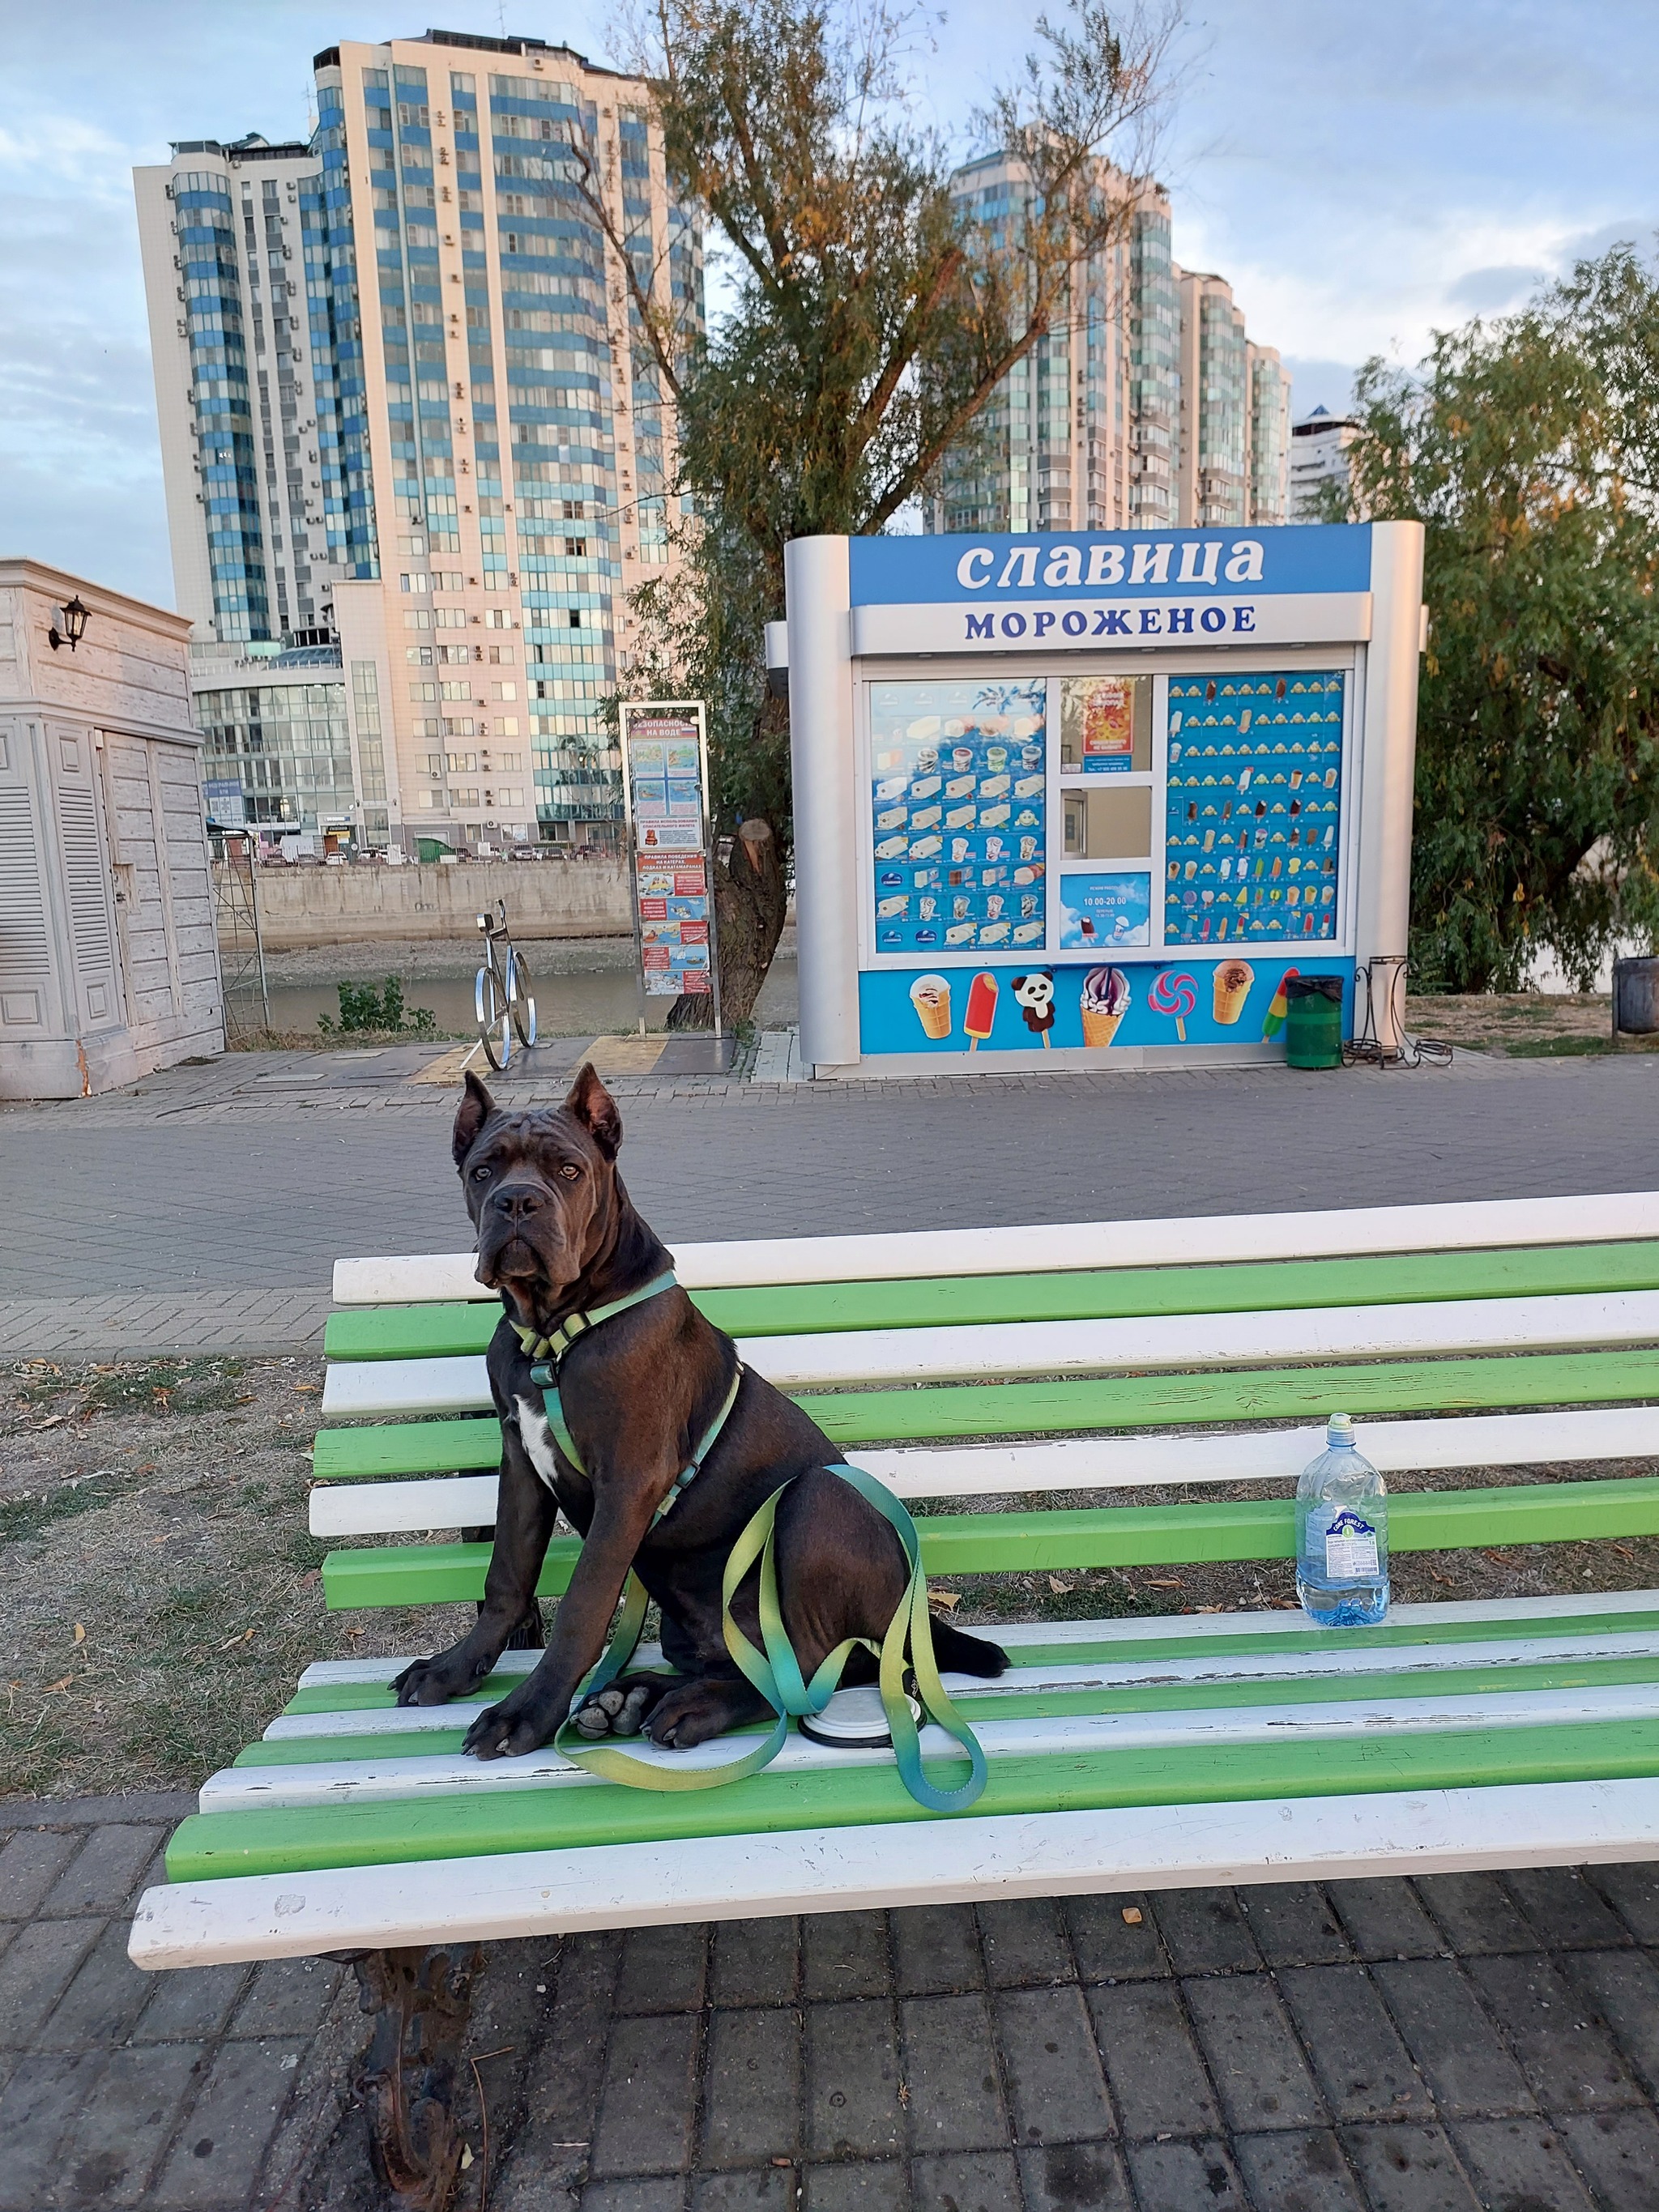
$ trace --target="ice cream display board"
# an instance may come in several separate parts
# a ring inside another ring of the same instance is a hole
[[[703,711],[701,702],[623,702],[620,713],[635,928],[644,991],[650,997],[718,995],[708,841],[707,776]]]
[[[1348,1033],[1360,963],[1405,951],[1421,569],[1419,526],[1387,524],[1243,530],[797,541],[787,562],[803,1055],[820,1073],[904,1072],[945,1062],[969,1070],[1097,1060],[1261,1060],[1282,1056],[1287,981],[1297,974],[1340,979]]]

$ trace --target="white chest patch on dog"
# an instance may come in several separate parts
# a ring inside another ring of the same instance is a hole
[[[521,1395],[515,1398],[520,1437],[535,1472],[550,1491],[556,1488],[556,1461],[551,1430],[544,1410]]]

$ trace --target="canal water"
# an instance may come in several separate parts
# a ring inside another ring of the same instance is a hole
[[[278,1032],[315,1033],[319,1017],[338,1020],[338,980],[381,986],[386,975],[395,975],[402,986],[406,1020],[420,1007],[431,1011],[441,1035],[474,1037],[476,966],[461,975],[420,973],[432,960],[428,948],[400,963],[398,946],[387,946],[378,961],[374,947],[339,947],[334,977],[317,970],[331,959],[328,951],[273,957],[268,963],[270,1026]],[[642,1014],[652,1030],[663,1027],[672,999],[646,999],[631,965],[632,945],[626,946],[629,964],[588,968],[564,967],[583,948],[532,944],[522,948],[533,983],[539,1031],[547,1036],[617,1034],[635,1030]],[[784,1027],[797,1019],[795,961],[781,953],[767,979],[756,1014],[761,1027]],[[246,987],[234,994],[239,1011],[250,1006]],[[257,994],[251,1008],[257,1020]]]

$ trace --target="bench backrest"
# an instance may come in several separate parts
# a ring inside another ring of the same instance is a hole
[[[675,1249],[679,1279],[755,1365],[799,1399],[842,1447],[913,1502],[1292,1477],[1319,1447],[1322,1418],[1339,1405],[1360,1418],[1362,1447],[1390,1477],[1457,1468],[1659,1457],[1659,1194],[696,1245]],[[318,1535],[354,1539],[489,1524],[500,1447],[482,1361],[497,1310],[465,1254],[337,1262],[324,1413],[363,1425],[325,1428],[317,1441],[311,1524]],[[928,1515],[922,1524],[926,1560],[933,1573],[1289,1557],[1294,1540],[1291,1502],[1267,1497],[1253,1502]],[[1659,1528],[1659,1482],[1643,1477],[1395,1494],[1390,1538],[1398,1551],[1651,1533]],[[324,1571],[330,1606],[422,1603],[478,1595],[488,1547],[443,1542],[356,1547],[332,1553]],[[544,1590],[562,1588],[576,1546],[564,1538],[550,1551]]]

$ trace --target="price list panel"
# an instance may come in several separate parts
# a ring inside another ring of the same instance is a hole
[[[1301,671],[1226,677],[1173,676],[1168,690],[1164,936],[1167,944],[1317,943],[1337,936],[1345,678],[1341,672]]]

